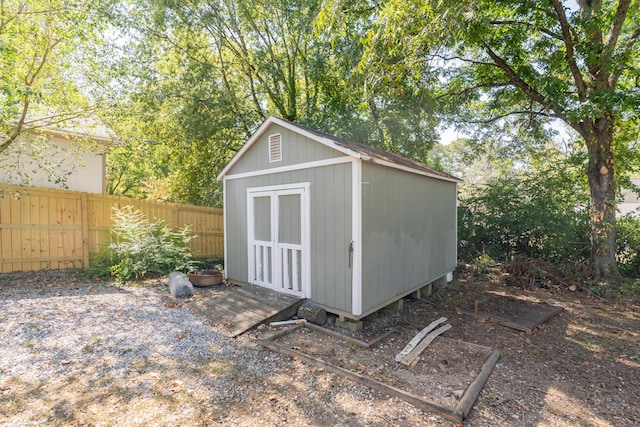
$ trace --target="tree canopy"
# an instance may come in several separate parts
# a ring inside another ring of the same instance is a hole
[[[0,0],[0,162],[9,160],[8,151],[22,133],[96,111],[117,133],[121,142],[108,156],[108,189],[109,193],[205,205],[221,205],[221,187],[214,177],[266,117],[273,115],[347,139],[375,146],[441,167],[456,166],[455,172],[500,180],[505,193],[518,191],[502,173],[474,161],[497,153],[512,177],[531,171],[535,177],[519,187],[547,195],[558,212],[574,198],[555,199],[551,189],[555,185],[585,179],[590,198],[590,262],[595,275],[616,277],[616,190],[632,174],[640,172],[639,126],[640,120],[640,0],[530,0],[526,1],[310,0],[132,0],[120,1]],[[561,123],[569,130],[569,173],[555,169],[567,166],[567,160],[545,163],[535,153],[548,153],[549,140]],[[473,138],[431,151],[438,138],[438,125],[454,125]],[[538,198],[535,207],[543,211],[544,201]],[[31,143],[33,157],[42,156]],[[470,164],[459,168],[461,159]]]
[[[389,0],[374,4],[367,2],[349,2],[351,7],[370,8],[375,25],[367,32],[366,58],[388,69],[388,73],[438,73],[442,88],[440,96],[443,115],[481,133],[492,132],[502,134],[509,144],[545,141],[551,121],[562,121],[577,133],[589,157],[584,170],[588,177],[591,199],[591,265],[595,274],[606,277],[618,275],[615,259],[615,203],[617,176],[637,167],[637,134],[635,130],[640,112],[640,94],[638,85],[640,22],[640,2],[631,0],[608,1],[596,0],[560,1],[460,1],[430,2],[412,1],[400,2]],[[349,11],[342,2],[331,2],[325,13],[337,21],[351,19]]]
[[[433,103],[426,86],[419,87],[408,78],[395,80],[392,85],[358,67],[364,47],[358,36],[337,38],[328,32],[318,31],[315,21],[320,12],[320,1],[268,1],[194,0],[179,2],[132,0],[115,8],[111,25],[125,43],[103,58],[102,65],[93,67],[112,79],[107,86],[125,88],[125,95],[110,111],[109,121],[126,143],[117,152],[132,153],[109,160],[110,189],[115,194],[152,195],[154,183],[170,200],[201,204],[220,204],[220,190],[214,180],[216,174],[264,119],[273,115],[352,140],[370,144],[425,161],[429,150],[437,140],[437,119],[430,112]],[[126,162],[127,158],[136,158],[142,151],[164,166],[140,175],[139,162]]]
[[[39,167],[48,170],[54,179],[65,180],[47,157],[42,155],[43,141],[22,144],[19,149],[15,146],[20,143],[20,136],[38,129],[57,126],[74,119],[86,116],[93,107],[79,88],[80,81],[75,66],[83,54],[82,47],[98,40],[95,36],[100,27],[91,1],[72,3],[62,0],[35,0],[31,1],[3,0],[0,4],[0,164],[5,172],[14,172],[15,178],[28,181],[29,176],[20,176],[24,172],[17,169],[15,157],[21,155],[34,159]]]

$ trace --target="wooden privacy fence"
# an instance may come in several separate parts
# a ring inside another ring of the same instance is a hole
[[[114,206],[131,206],[143,212],[150,221],[163,220],[171,227],[180,228],[190,226],[192,232],[198,236],[188,244],[199,258],[212,259],[223,257],[223,209],[140,200],[121,197],[42,188],[26,188],[0,184],[0,213],[0,272],[31,271],[47,269],[86,268],[89,264],[89,255],[110,242],[111,215]]]

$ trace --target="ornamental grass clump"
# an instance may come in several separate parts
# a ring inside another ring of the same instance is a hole
[[[166,274],[172,271],[188,271],[192,266],[192,259],[193,255],[187,243],[197,236],[193,235],[188,227],[174,232],[164,221],[150,222],[141,211],[135,209],[130,206],[125,206],[121,208],[114,207],[112,216],[113,224],[112,230],[113,240],[109,247],[114,262],[111,267],[110,271],[121,283],[133,278],[140,278],[150,273]]]

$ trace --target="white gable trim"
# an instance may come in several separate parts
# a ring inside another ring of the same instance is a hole
[[[223,180],[232,179],[238,179],[250,177],[260,176],[278,173],[295,171],[338,164],[351,162],[354,158],[347,156],[343,156],[341,157],[331,158],[327,159],[303,163],[280,167],[259,170],[235,174],[224,176]]]
[[[297,126],[291,123],[275,117],[270,116],[256,131],[219,174],[217,178],[220,181],[229,171],[243,156],[258,140],[272,124],[275,124],[297,133],[322,144],[351,157],[360,158],[360,153],[340,146],[328,138],[322,137]]]
[[[456,183],[460,183],[464,181],[457,178],[443,176],[436,174],[402,165],[388,161],[376,158],[368,158],[368,160],[375,164],[381,165],[387,167],[396,169],[411,173],[417,174],[423,176],[445,181]]]

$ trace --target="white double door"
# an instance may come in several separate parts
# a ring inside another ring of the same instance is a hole
[[[250,188],[247,192],[248,222],[248,251],[249,279],[251,283],[303,298],[310,297],[309,242],[310,219],[309,204],[309,183],[301,183],[279,186]]]

